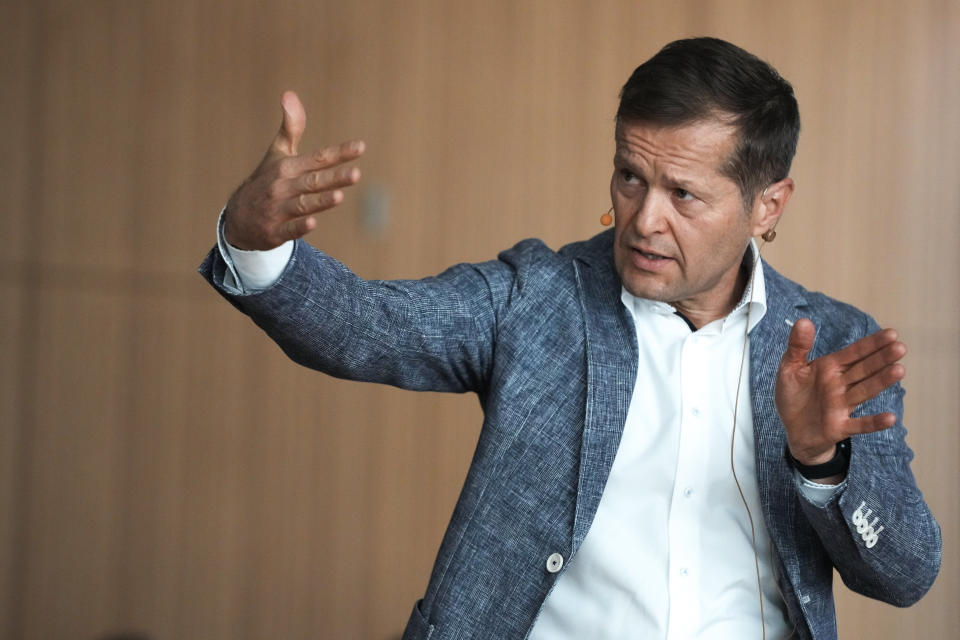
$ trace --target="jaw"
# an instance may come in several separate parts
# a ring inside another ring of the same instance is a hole
[[[653,247],[653,243],[634,241],[623,234],[614,239],[614,262],[622,284],[633,295],[649,299],[664,301],[672,294],[675,287],[682,279],[683,271],[679,260],[663,247]]]
[[[651,260],[635,250],[618,251],[615,262],[621,282],[625,289],[636,297],[668,303],[699,327],[726,315],[735,306],[741,292],[738,275],[739,269],[732,274],[725,274],[698,287],[691,285],[682,264],[677,259],[667,258]]]
[[[653,258],[631,248],[618,251],[615,262],[622,285],[633,295],[642,298],[666,302],[671,302],[677,292],[676,287],[679,276],[679,266],[676,260],[669,258]]]

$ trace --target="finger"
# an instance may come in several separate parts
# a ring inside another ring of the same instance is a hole
[[[871,433],[890,428],[896,424],[896,418],[895,414],[888,412],[878,414],[858,417],[849,419],[845,427],[846,437],[861,434]]]
[[[325,147],[309,155],[297,156],[286,161],[283,170],[290,177],[313,171],[330,168],[353,160],[361,156],[365,150],[365,143],[361,140],[355,140],[342,143],[336,146]]]
[[[844,399],[849,407],[855,407],[866,401],[875,397],[880,393],[905,377],[905,368],[900,362],[888,366],[848,389]]]
[[[316,221],[314,217],[310,216],[304,216],[287,221],[278,226],[275,231],[277,244],[281,244],[285,241],[298,239],[316,228]]]
[[[290,218],[298,218],[311,215],[331,208],[342,202],[344,193],[338,189],[338,190],[315,193],[303,193],[287,202],[282,211],[284,215]]]
[[[316,192],[351,186],[359,181],[361,174],[359,169],[355,167],[344,167],[336,170],[325,169],[304,174],[291,181],[291,195]]]
[[[789,336],[787,347],[781,359],[781,367],[788,366],[806,365],[808,361],[808,355],[813,346],[816,330],[814,325],[809,319],[803,318],[797,321],[794,325]]]
[[[864,380],[903,358],[907,353],[906,345],[898,341],[885,345],[885,346],[851,366],[843,376],[848,385],[852,386]]]
[[[296,155],[299,142],[305,130],[306,120],[305,110],[296,93],[292,91],[285,91],[281,98],[281,104],[283,116],[281,126],[268,152],[267,156],[292,156]]]
[[[834,353],[833,356],[835,360],[839,365],[848,367],[854,364],[889,345],[897,340],[898,336],[896,331],[892,329],[883,329],[861,339]]]

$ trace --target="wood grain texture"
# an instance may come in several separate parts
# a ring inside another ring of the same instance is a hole
[[[957,477],[960,361],[960,74],[960,5],[949,0],[768,2],[759,0],[450,2],[445,0],[331,2],[238,0],[48,0],[0,4],[0,68],[7,91],[0,105],[0,183],[5,249],[0,259],[0,344],[4,349],[0,397],[0,637],[11,640],[89,638],[135,629],[160,639],[396,638],[424,585],[475,445],[481,415],[474,397],[412,393],[334,380],[295,366],[250,323],[207,288],[192,271],[212,242],[217,210],[257,162],[279,125],[278,97],[286,88],[298,89],[309,114],[304,150],[356,136],[368,142],[363,181],[309,238],[366,277],[419,277],[460,261],[484,260],[524,237],[537,236],[555,247],[593,234],[607,205],[614,111],[620,86],[636,65],[673,38],[704,34],[727,38],[772,62],[796,88],[804,127],[793,171],[798,190],[765,256],[789,277],[858,305],[899,330],[909,346],[906,419],[917,478],[944,530],[945,564],[933,591],[914,608],[899,610],[838,590],[840,637],[951,637],[960,628]],[[390,217],[379,234],[362,226],[363,201],[385,193]]]

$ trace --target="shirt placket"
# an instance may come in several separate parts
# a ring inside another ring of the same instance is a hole
[[[706,460],[703,433],[706,425],[708,403],[704,393],[710,388],[706,384],[707,364],[704,356],[708,339],[698,334],[693,334],[686,338],[681,353],[680,376],[681,380],[680,433],[677,466],[668,521],[669,549],[669,586],[670,598],[667,638],[687,638],[695,634],[700,618],[700,591],[702,563],[700,556],[700,536],[710,534],[701,519]]]

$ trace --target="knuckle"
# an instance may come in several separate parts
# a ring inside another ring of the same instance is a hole
[[[304,219],[300,219],[293,221],[288,226],[286,232],[286,240],[296,239],[304,235],[306,231],[304,224]]]
[[[313,159],[318,165],[324,166],[332,162],[332,153],[331,149],[327,148],[323,148],[314,153]]]
[[[296,200],[296,210],[298,214],[303,215],[307,213],[309,209],[309,205],[306,194],[301,193]]]
[[[320,190],[323,186],[323,173],[319,171],[309,174],[308,179],[308,187],[312,190]]]

